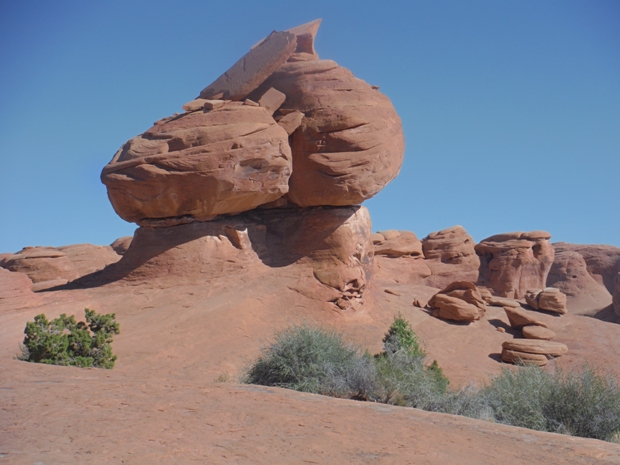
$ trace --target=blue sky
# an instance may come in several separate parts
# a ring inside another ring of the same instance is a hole
[[[315,44],[320,57],[337,61],[390,97],[402,119],[407,148],[400,176],[367,203],[375,230],[402,229],[414,231],[419,237],[459,223],[478,241],[500,232],[541,229],[551,232],[553,241],[620,244],[620,1],[556,1],[338,1],[108,1],[104,2],[3,0],[0,6],[0,252],[14,252],[27,245],[106,244],[136,229],[116,216],[98,179],[101,169],[126,140],[146,130],[157,120],[180,110],[181,105],[195,96],[272,30],[282,30],[318,18],[324,18]]]

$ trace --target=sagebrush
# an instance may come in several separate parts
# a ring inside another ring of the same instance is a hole
[[[69,366],[94,367],[112,369],[118,357],[112,353],[111,344],[113,340],[113,335],[120,334],[120,326],[115,320],[115,314],[109,314],[101,315],[87,308],[85,312],[85,322],[77,322],[74,317],[62,314],[57,318],[49,321],[44,314],[37,315],[32,322],[28,322],[24,331],[25,335],[22,350],[22,359],[30,362]]]
[[[420,408],[425,410],[459,415],[538,430],[612,441],[620,432],[620,389],[615,377],[600,373],[588,366],[569,372],[559,370],[547,371],[535,366],[519,366],[506,368],[482,387],[470,385],[458,390],[450,390],[448,381],[436,361],[426,365],[426,353],[422,344],[407,321],[398,315],[383,338],[383,351],[373,356],[346,342],[340,333],[309,325],[294,326],[276,334],[274,342],[263,349],[262,355],[250,366],[244,378],[245,382],[280,387],[321,394]]]

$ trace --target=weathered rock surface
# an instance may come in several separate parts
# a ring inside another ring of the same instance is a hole
[[[549,359],[546,355],[540,354],[535,354],[506,349],[505,348],[502,350],[501,357],[503,362],[516,364],[521,363],[530,364],[538,366],[544,366],[549,363]]]
[[[561,314],[566,314],[568,311],[566,306],[567,300],[566,295],[556,288],[549,287],[541,290],[529,290],[526,292],[525,299],[529,306],[536,310],[543,310]]]
[[[374,246],[374,251],[375,255],[382,255],[393,258],[405,256],[410,256],[416,258],[423,258],[422,243],[413,232],[407,231],[401,231],[391,230],[376,233],[372,235],[372,239]]]
[[[119,262],[107,268],[103,274],[93,278],[106,281],[123,279],[128,282],[139,281],[166,280],[171,277],[186,282],[205,281],[226,276],[232,278],[250,273],[256,275],[256,279],[270,267],[296,266],[296,274],[301,277],[296,290],[300,293],[335,303],[343,309],[356,304],[362,296],[372,270],[373,253],[370,238],[370,217],[365,207],[319,208],[306,209],[276,209],[260,210],[207,222],[195,222],[176,226],[152,228],[142,227],[137,229],[130,246]]]
[[[620,271],[616,276],[614,288],[613,301],[614,308],[617,315],[620,316]]]
[[[557,288],[567,295],[567,308],[571,313],[591,315],[608,306],[611,301],[611,294],[602,283],[602,277],[598,281],[589,273],[585,259],[579,252],[564,248],[560,245],[553,244],[556,251],[554,261],[547,279],[547,286]]]
[[[521,308],[520,302],[514,299],[504,298],[495,296],[491,296],[491,297],[484,300],[490,305],[502,307],[512,307]]]
[[[235,102],[230,102],[222,107],[209,111],[190,112],[160,122],[143,134],[127,142],[104,169],[100,178],[108,189],[108,195],[115,210],[126,221],[141,223],[145,220],[185,217],[201,220],[209,220],[220,214],[234,214],[252,209],[262,204],[276,200],[287,192],[292,163],[287,132],[261,107],[254,107]]]
[[[74,267],[78,277],[84,276],[104,268],[107,266],[120,260],[121,256],[115,252],[111,246],[101,246],[90,244],[77,244],[73,245],[58,247],[57,249],[65,254],[72,263]]]
[[[130,245],[133,238],[133,236],[124,236],[115,240],[110,246],[118,255],[122,255],[126,252]]]
[[[555,332],[551,331],[551,330],[541,326],[534,325],[523,326],[522,330],[523,336],[527,339],[552,340],[555,336]]]
[[[428,306],[436,311],[433,314],[442,319],[461,321],[474,321],[480,319],[486,310],[486,303],[474,284],[469,282],[454,282],[429,299]]]
[[[557,357],[565,354],[568,352],[568,348],[565,344],[553,341],[538,340],[532,339],[514,339],[505,342],[501,345],[504,349],[527,353],[534,354],[549,355],[547,356]]]
[[[480,258],[481,262],[480,271],[480,283],[492,288],[498,296],[520,299],[524,297],[527,290],[544,288],[554,257],[554,250],[549,241],[550,234],[543,231],[517,232],[494,235],[484,240],[474,247]]]
[[[583,256],[586,263],[588,272],[596,282],[604,286],[611,293],[613,292],[614,280],[617,273],[620,272],[620,248],[609,245],[588,245],[564,243],[553,243],[556,253],[568,251],[576,252]]]
[[[65,253],[53,247],[27,247],[5,259],[3,266],[7,270],[26,274],[33,283],[37,283],[60,279],[70,281],[79,277],[79,275],[73,263]]]
[[[533,325],[544,327],[548,326],[543,322],[537,319],[535,316],[521,308],[511,307],[506,307],[504,309],[509,320],[511,327],[518,329],[526,326]]]
[[[254,47],[214,82],[201,91],[199,98],[206,99],[242,100],[255,89],[282,64],[288,60],[297,47],[295,34],[288,32],[278,32],[274,32]]]
[[[23,308],[32,307],[42,304],[42,298],[32,291],[32,282],[25,273],[9,271],[0,267],[0,310],[15,310]]]
[[[404,143],[401,121],[388,98],[365,82],[354,77],[351,72],[330,60],[292,61],[280,66],[249,98],[255,101],[270,88],[276,89],[287,96],[281,111],[299,111],[305,115],[299,127],[290,137],[293,159],[293,172],[290,179],[288,196],[291,201],[302,207],[323,205],[340,206],[359,204],[377,193],[398,174],[403,159]]]
[[[477,282],[479,273],[480,260],[475,251],[473,238],[460,226],[455,226],[443,230],[431,233],[422,240],[422,245],[424,256],[432,274],[427,280],[428,285],[442,288],[455,281],[464,281]]]

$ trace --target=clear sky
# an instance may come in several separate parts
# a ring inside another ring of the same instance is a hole
[[[194,97],[272,30],[283,30],[317,18],[324,18],[315,45],[320,56],[340,63],[390,97],[402,119],[407,148],[400,176],[367,203],[375,230],[411,229],[421,238],[431,232],[461,223],[477,241],[500,232],[541,229],[551,232],[553,241],[620,245],[620,0],[523,0],[293,1],[182,1],[67,1],[1,0],[0,9],[0,252],[14,252],[27,245],[108,244],[118,237],[132,234],[136,227],[116,217],[99,179],[100,171],[124,142],[149,128],[153,122],[180,110],[181,105]]]

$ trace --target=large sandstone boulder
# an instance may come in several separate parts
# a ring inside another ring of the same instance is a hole
[[[431,271],[431,276],[426,280],[429,286],[442,288],[455,281],[464,281],[477,282],[479,274],[480,260],[474,248],[475,242],[462,226],[455,226],[432,233],[422,240],[423,253],[427,264]]]
[[[554,250],[549,241],[550,234],[543,231],[535,231],[527,233],[519,232],[500,234],[487,238],[474,247],[480,258],[481,262],[480,273],[480,283],[492,288],[498,296],[520,299],[524,297],[527,290],[544,288],[554,257]]]
[[[518,329],[522,328],[526,326],[533,325],[543,327],[548,326],[543,322],[537,319],[535,316],[519,307],[511,307],[505,306],[504,310],[509,320],[509,322],[512,328]]]
[[[571,313],[582,314],[593,314],[609,305],[611,301],[611,294],[602,283],[602,277],[598,281],[590,274],[585,260],[581,253],[554,244],[555,256],[547,281],[547,286],[557,288],[567,296],[567,307]]]
[[[509,341],[505,341],[502,345],[502,352],[501,356],[503,361],[509,363],[522,363],[543,366],[547,364],[550,359],[566,354],[569,348],[564,344],[542,339],[514,339]]]
[[[428,306],[434,310],[433,315],[441,319],[469,322],[480,319],[486,310],[486,303],[481,294],[473,283],[467,282],[454,282],[449,285],[433,296],[428,302]]]
[[[536,310],[542,310],[560,314],[567,314],[567,309],[566,305],[567,301],[566,295],[562,293],[559,289],[549,287],[542,290],[529,290],[526,292],[525,299],[529,306]]]
[[[329,60],[317,60],[311,57],[304,61],[292,60],[280,66],[249,98],[255,101],[272,87],[286,95],[286,100],[280,110],[281,114],[297,111],[304,115],[300,126],[290,137],[293,159],[293,170],[289,184],[288,198],[297,205],[305,207],[322,205],[341,206],[358,204],[375,195],[398,174],[404,156],[404,141],[401,122],[390,100],[376,88],[357,78],[348,70]]]
[[[250,210],[262,204],[276,200],[287,192],[292,163],[287,133],[264,108],[235,102],[229,102],[215,109],[195,111],[162,120],[143,134],[132,139],[123,146],[103,170],[101,179],[108,189],[108,195],[115,210],[126,221],[142,223],[146,220],[185,217],[202,220],[209,220],[220,214],[232,214]]]

